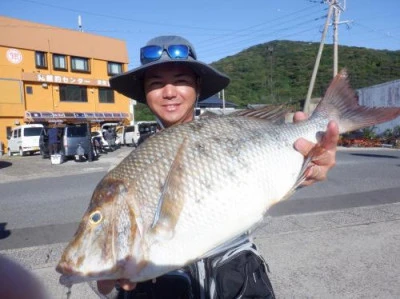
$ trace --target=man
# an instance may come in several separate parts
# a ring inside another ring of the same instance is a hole
[[[189,122],[194,119],[194,110],[197,102],[205,99],[224,89],[229,83],[229,78],[210,66],[197,60],[194,48],[187,40],[177,36],[160,36],[149,41],[146,46],[141,49],[141,66],[133,70],[111,78],[110,83],[113,89],[127,96],[147,105],[154,114],[161,127],[166,128],[178,124]],[[326,151],[321,151],[320,155],[313,160],[313,165],[307,173],[307,179],[304,186],[325,179],[327,172],[335,163],[336,144],[338,139],[338,128],[336,124],[331,122],[320,145]],[[238,293],[243,291],[245,277],[238,277],[235,268],[245,268],[249,265],[245,259],[245,264],[235,264],[238,255],[233,255],[233,263],[229,262],[233,267],[225,274],[224,281],[226,289],[221,291],[225,294],[218,293],[218,298],[236,298]],[[247,270],[254,274],[260,268],[264,270],[256,273],[262,277],[251,285],[251,289],[240,298],[248,296],[259,298],[275,298],[261,258],[256,260],[256,264],[252,265],[253,268]],[[230,251],[236,252],[237,247],[250,245],[252,249],[250,254],[245,258],[249,260],[254,257],[258,257],[255,247],[247,238],[242,238],[239,243],[229,244],[221,250],[222,254]],[[314,144],[304,139],[298,139],[294,146],[299,152],[305,156],[312,150]],[[105,294],[110,292],[116,281],[99,281],[98,285],[99,291]],[[126,280],[120,280],[119,285],[125,290],[132,290],[137,285]],[[295,115],[295,121],[303,120],[307,117],[298,111]],[[124,298],[137,298],[125,293]],[[222,289],[221,285],[216,287],[218,291]],[[163,298],[172,298],[165,294]]]
[[[114,135],[113,130],[110,126],[105,132],[104,137],[106,140],[110,151],[114,151],[115,147],[115,139]]]
[[[48,138],[49,154],[50,156],[56,154],[58,154],[59,150],[59,144],[60,140],[59,136],[59,132],[58,128],[54,127],[48,130]]]

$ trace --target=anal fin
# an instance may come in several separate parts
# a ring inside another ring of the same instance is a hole
[[[317,143],[312,149],[304,160],[302,167],[300,171],[297,179],[294,185],[293,186],[280,201],[286,200],[287,199],[292,196],[295,191],[306,179],[307,173],[311,166],[312,168],[312,163],[311,163],[315,157],[319,157],[327,150],[321,146]]]

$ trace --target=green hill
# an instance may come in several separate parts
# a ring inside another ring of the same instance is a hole
[[[274,41],[254,46],[243,51],[233,56],[227,57],[211,64],[215,67],[230,76],[231,82],[225,92],[226,99],[243,107],[249,103],[292,103],[298,105],[306,96],[312,72],[318,51],[319,43],[284,41]],[[346,68],[349,74],[351,86],[355,89],[369,86],[393,80],[400,79],[400,51],[377,50],[355,47],[339,46],[339,69]],[[313,97],[319,97],[323,95],[329,83],[332,79],[333,67],[333,45],[325,45],[322,56],[313,92]]]
[[[225,98],[243,108],[248,104],[267,104],[289,103],[300,110],[300,101],[305,99],[319,47],[319,43],[298,42],[290,41],[273,41],[267,43],[254,46],[234,55],[225,58],[211,64],[218,69],[227,74],[231,79],[231,83],[225,91]],[[400,79],[400,51],[377,50],[355,47],[339,46],[339,70],[344,68],[348,70],[351,86],[356,89],[373,85],[393,80]],[[333,76],[333,45],[325,45],[322,56],[313,92],[313,97],[319,97],[323,95]],[[136,111],[136,120],[153,120],[154,117],[145,105],[139,104]]]

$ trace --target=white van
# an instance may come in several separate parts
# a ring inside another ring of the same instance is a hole
[[[130,126],[126,126],[123,128],[122,137],[123,135],[122,141],[123,139],[123,144],[126,145],[136,146],[138,140],[140,136],[138,129],[136,125],[128,125]]]
[[[155,121],[140,121],[132,125],[124,127],[123,134],[123,144],[128,145],[137,146],[139,139],[142,135],[155,133],[157,129],[157,122]]]
[[[114,123],[105,123],[101,125],[101,127],[100,131],[103,138],[103,144],[107,147],[108,147],[108,143],[105,139],[104,132],[110,128],[113,128],[116,132],[117,135],[115,140],[115,144],[117,145],[121,145],[122,143],[122,136],[119,130],[118,129],[123,126],[120,126],[118,122],[117,124],[116,122]]]
[[[39,140],[43,126],[42,124],[32,124],[28,125],[23,125],[15,127],[12,131],[10,136],[7,137],[8,141],[7,151],[9,156],[10,156],[14,153],[18,152],[20,156],[24,156],[27,153],[32,154],[40,151]]]

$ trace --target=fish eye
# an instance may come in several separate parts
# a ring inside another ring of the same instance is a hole
[[[102,214],[98,211],[96,211],[92,213],[89,217],[90,222],[93,224],[98,224],[102,219]]]

